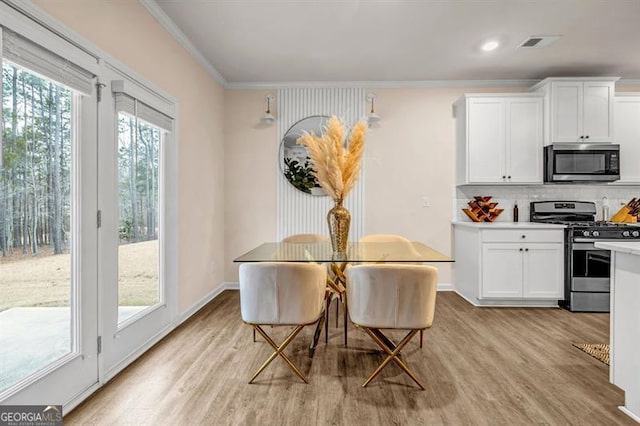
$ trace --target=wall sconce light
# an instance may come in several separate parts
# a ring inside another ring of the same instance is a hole
[[[275,120],[275,116],[271,113],[270,109],[270,105],[271,103],[275,98],[276,97],[272,94],[268,94],[265,98],[265,99],[267,103],[267,107],[265,112],[262,116],[260,120],[262,123],[267,124],[272,124]]]
[[[372,124],[380,121],[382,119],[381,118],[375,111],[374,105],[374,101],[376,97],[375,93],[371,93],[367,94],[367,100],[371,105],[371,109],[367,117],[369,124]]]

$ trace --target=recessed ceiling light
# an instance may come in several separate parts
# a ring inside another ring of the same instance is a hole
[[[492,51],[496,49],[499,45],[500,44],[496,41],[488,41],[481,46],[481,49],[486,52]]]

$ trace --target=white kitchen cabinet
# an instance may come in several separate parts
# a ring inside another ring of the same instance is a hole
[[[615,127],[616,141],[620,146],[620,183],[640,183],[640,93],[630,93],[628,94],[617,94],[615,101]]]
[[[540,299],[550,298],[558,300],[563,298],[564,294],[564,244],[555,242],[557,243],[542,243],[528,244],[524,245],[523,268],[523,298]]]
[[[532,90],[545,94],[545,145],[555,143],[601,143],[614,141],[614,110],[615,82],[619,78],[611,77],[600,78],[548,78],[533,86]]]
[[[563,243],[520,243],[482,243],[482,297],[489,298],[503,298],[560,299],[563,294]]]
[[[522,248],[520,244],[504,243],[484,243],[482,247],[482,296],[488,298],[518,298],[523,296],[523,288],[522,281],[524,269]]]
[[[456,291],[475,305],[496,306],[502,305],[517,306],[557,306],[557,301],[564,298],[564,236],[562,227],[553,227],[547,228],[543,225],[522,223],[506,225],[492,224],[477,224],[454,222],[455,282]]]
[[[543,105],[541,96],[529,94],[479,94],[464,96],[456,102],[457,154],[457,184],[509,184],[542,183],[542,157]]]
[[[506,170],[509,183],[541,183],[543,179],[543,99],[536,99],[517,97],[505,98],[506,122]]]

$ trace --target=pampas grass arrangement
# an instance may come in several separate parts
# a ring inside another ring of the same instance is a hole
[[[337,202],[341,202],[353,188],[358,177],[364,146],[367,124],[363,121],[357,123],[353,128],[346,149],[343,143],[345,133],[343,124],[336,116],[332,116],[329,120],[322,136],[317,136],[312,133],[305,132],[297,141],[298,145],[306,146],[311,162],[313,173],[321,187]]]

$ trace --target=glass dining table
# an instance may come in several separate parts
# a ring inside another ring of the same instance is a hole
[[[345,253],[334,253],[330,242],[298,243],[266,242],[233,260],[237,263],[256,262],[316,262],[321,263],[344,262],[388,263],[443,262],[454,262],[451,258],[419,242],[359,242],[349,243]]]
[[[357,242],[349,243],[347,249],[344,253],[334,253],[330,242],[296,243],[270,242],[264,243],[233,260],[235,263],[264,262],[311,262],[328,264],[331,272],[327,284],[327,304],[326,315],[318,321],[310,350],[314,350],[318,342],[323,324],[325,325],[325,341],[328,341],[328,321],[329,305],[333,299],[339,299],[345,301],[346,285],[344,270],[348,263],[435,263],[454,262],[452,258],[420,242],[409,242],[395,241],[393,242]],[[345,303],[344,326],[344,335],[345,347],[347,343],[347,315]]]

